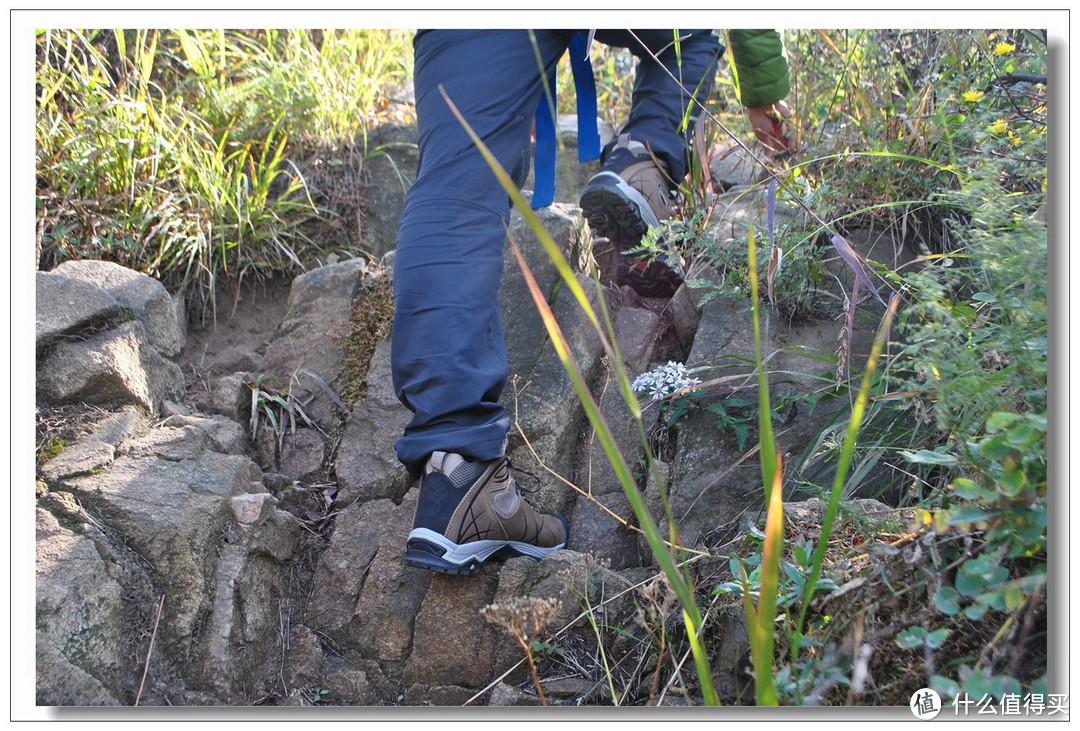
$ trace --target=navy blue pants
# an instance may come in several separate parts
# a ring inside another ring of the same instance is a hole
[[[414,41],[414,84],[419,134],[419,162],[416,180],[406,196],[398,233],[394,273],[395,311],[392,335],[392,372],[396,395],[415,414],[395,448],[399,459],[415,477],[433,450],[455,452],[476,460],[495,459],[505,454],[510,420],[498,401],[509,375],[497,301],[510,199],[444,100],[441,88],[520,187],[529,173],[531,124],[543,89],[543,78],[557,65],[575,31],[534,31],[536,47],[525,30],[431,30],[418,33]],[[676,181],[685,176],[688,132],[678,131],[690,99],[627,30],[596,32],[597,41],[630,49],[639,59],[629,120],[621,132],[645,143],[668,164]],[[660,58],[692,93],[702,83],[698,98],[707,98],[722,47],[710,31],[696,31],[680,43],[677,62],[672,30],[634,31],[638,38]]]

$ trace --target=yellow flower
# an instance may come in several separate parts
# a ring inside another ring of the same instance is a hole
[[[987,128],[992,134],[999,135],[1004,133],[1008,128],[1007,121],[999,119],[994,123],[988,126]]]
[[[998,56],[1002,56],[1011,52],[1015,49],[1015,45],[1007,42],[999,42],[995,45],[994,54]]]
[[[980,102],[985,96],[984,92],[980,90],[973,90],[969,91],[963,92],[962,96],[966,101],[976,103]]]

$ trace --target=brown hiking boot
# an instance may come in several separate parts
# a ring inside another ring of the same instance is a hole
[[[594,235],[607,238],[620,253],[616,281],[620,284],[627,284],[644,297],[670,297],[682,282],[683,263],[680,257],[659,239],[663,253],[651,261],[632,251],[640,246],[643,236],[652,228],[659,228],[662,221],[671,217],[669,174],[663,161],[654,159],[643,144],[622,134],[607,156],[600,172],[589,180],[581,197],[581,207]]]
[[[567,522],[560,516],[541,513],[521,497],[520,489],[510,473],[510,463],[506,457],[486,462],[471,462],[454,453],[434,452],[425,466],[413,528],[408,537],[404,564],[448,574],[467,575],[476,573],[484,562],[498,553],[529,556],[538,559],[565,546],[569,532]]]

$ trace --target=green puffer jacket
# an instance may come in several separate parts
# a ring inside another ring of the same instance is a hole
[[[770,29],[728,29],[728,39],[738,75],[741,103],[748,108],[767,106],[786,97],[790,90],[789,70],[780,35],[777,31]]]

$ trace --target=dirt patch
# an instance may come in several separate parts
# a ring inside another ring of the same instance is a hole
[[[237,372],[260,372],[265,364],[263,358],[268,344],[273,340],[286,311],[292,280],[284,276],[239,285],[219,292],[217,296],[217,317],[204,325],[190,323],[186,346],[176,360],[183,370],[188,383],[188,395],[210,392],[213,378]]]

